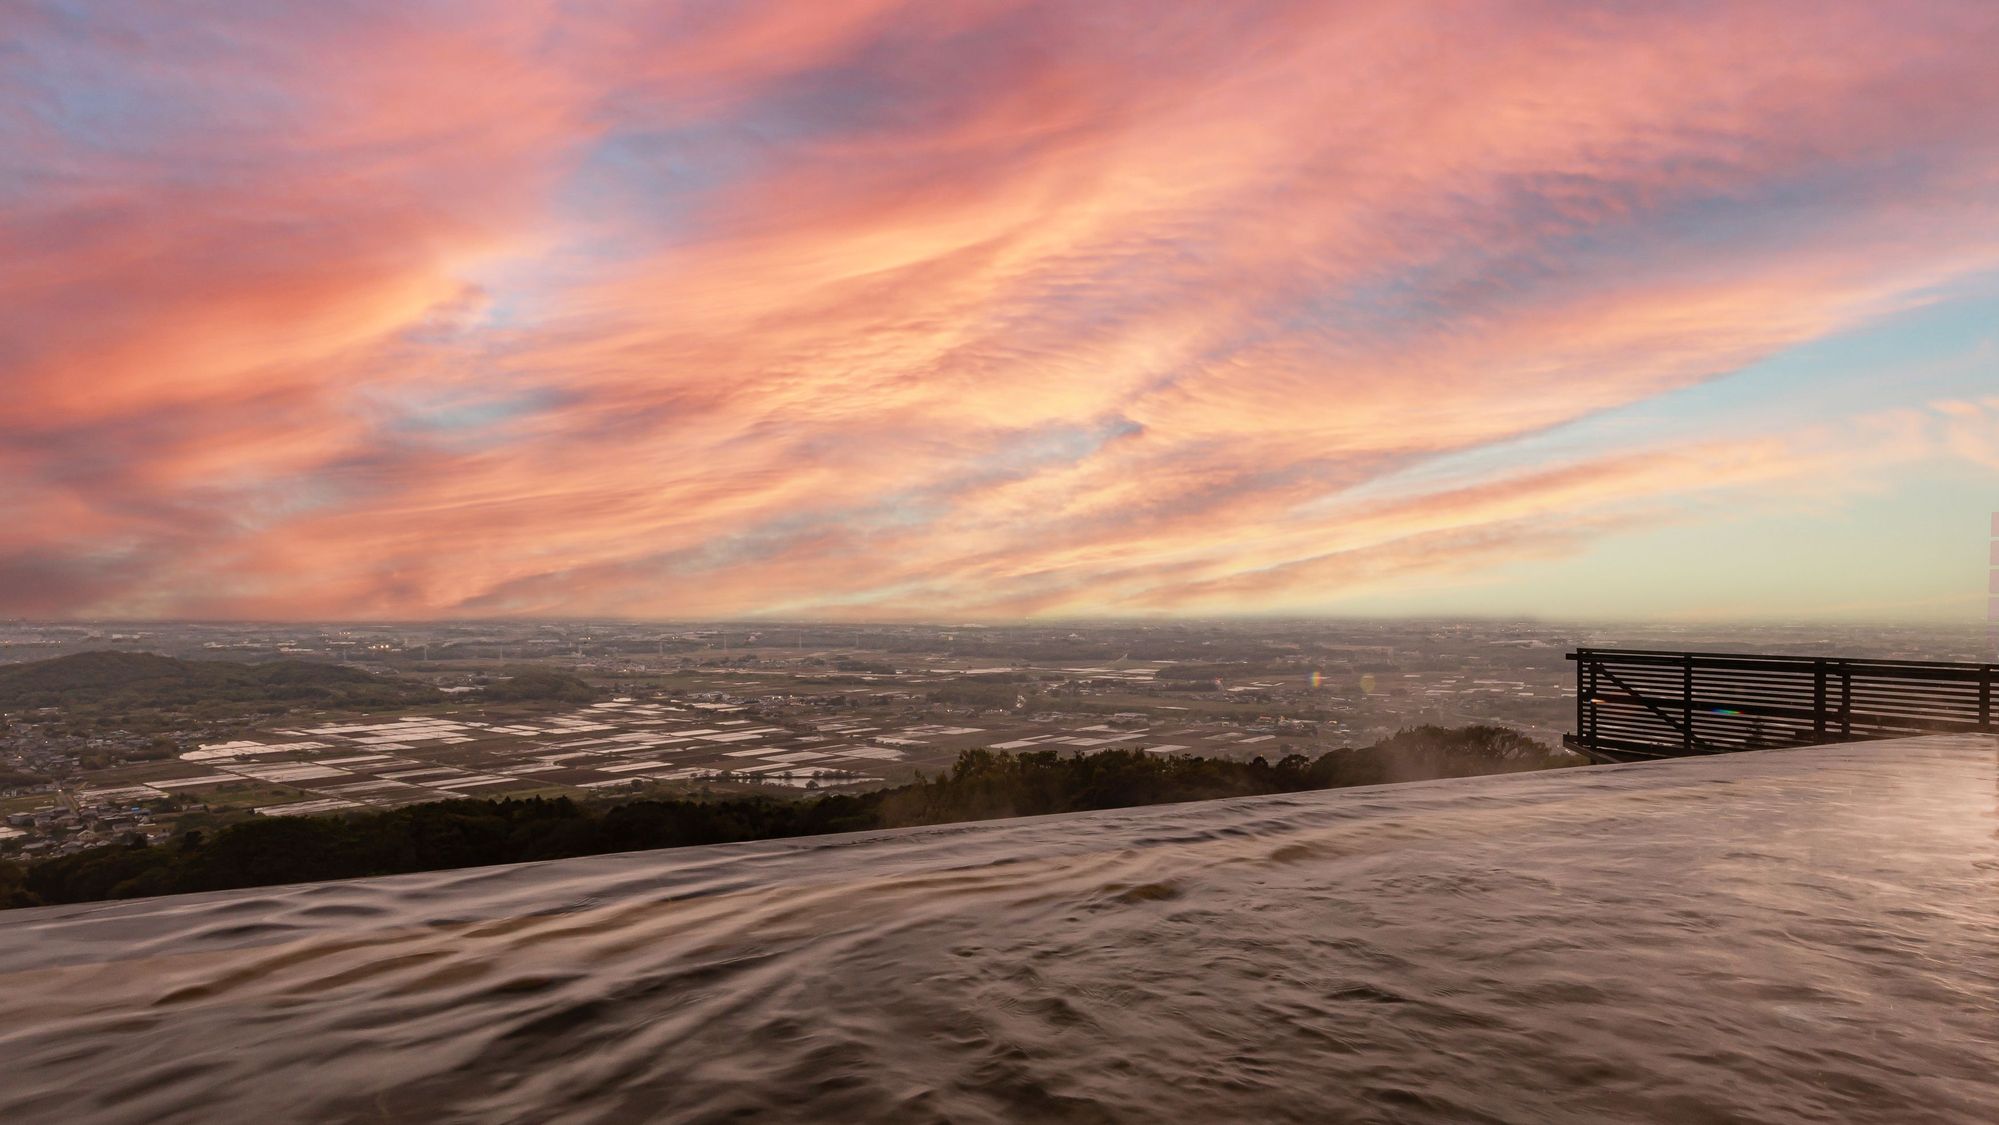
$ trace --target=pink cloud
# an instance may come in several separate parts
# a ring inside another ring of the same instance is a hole
[[[1606,534],[1708,488],[1770,491],[1891,458],[1991,456],[1984,408],[1968,399],[1900,434],[1829,422],[1845,443],[1712,441],[1508,468],[1488,482],[1407,485],[1396,475],[1435,458],[1492,449],[1693,386],[1920,304],[1954,281],[1999,268],[1999,135],[1984,108],[1999,100],[1999,16],[1972,5],[1703,5],[1580,15],[1565,7],[1269,4],[1224,9],[862,1],[807,5],[363,6],[80,28],[51,9],[4,17],[35,51],[0,121],[27,171],[0,182],[0,389],[2,559],[23,574],[0,612],[394,616],[464,613],[1071,613],[1309,606],[1340,588],[1530,556]],[[48,579],[69,558],[90,581]]]

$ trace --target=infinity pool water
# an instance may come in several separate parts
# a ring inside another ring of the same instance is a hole
[[[1951,736],[589,859],[0,914],[0,1121],[1025,1121],[1990,1122],[1999,1117],[1999,741]]]

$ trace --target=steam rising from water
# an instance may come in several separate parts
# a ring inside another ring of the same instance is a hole
[[[302,1121],[949,1120],[1839,1121],[1993,1120],[1999,1092],[1999,844],[1995,844],[1995,742],[1940,738],[655,853],[0,915],[0,1120]]]

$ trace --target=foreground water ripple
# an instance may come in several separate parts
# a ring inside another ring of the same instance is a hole
[[[848,1121],[1988,1121],[1999,1119],[1999,744],[1962,736],[688,850],[0,914],[0,1121]]]

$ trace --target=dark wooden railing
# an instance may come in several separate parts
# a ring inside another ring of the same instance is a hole
[[[1999,665],[1985,664],[1596,649],[1581,649],[1569,655],[1577,670],[1576,728],[1564,743],[1598,761],[1617,762],[1948,732],[1995,732],[1993,698]]]

